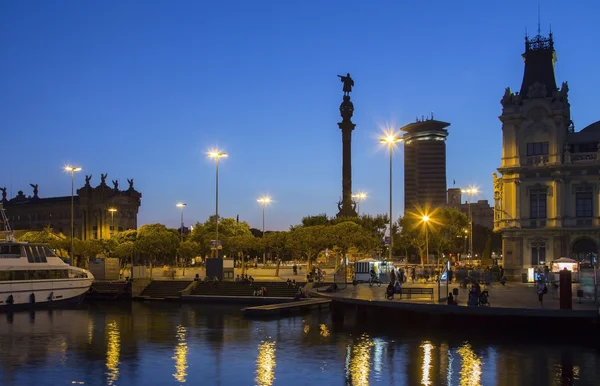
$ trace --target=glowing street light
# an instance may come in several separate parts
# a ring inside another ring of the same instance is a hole
[[[425,214],[422,218],[422,222],[423,221],[425,225],[426,243],[426,253],[427,261],[429,261],[429,254],[428,233],[428,223],[430,219],[430,217],[426,215]]]
[[[389,253],[389,260],[392,261],[392,251],[393,243],[392,226],[393,222],[392,211],[392,161],[393,149],[396,143],[403,141],[403,139],[399,137],[394,133],[387,133],[386,136],[380,139],[380,143],[388,145],[389,151],[389,188],[390,192],[389,199],[389,234],[390,238]]]
[[[183,203],[178,203],[176,206],[181,209],[181,233],[180,231],[181,237],[181,242],[183,242],[183,231],[184,227],[183,212],[187,204]]]
[[[469,254],[471,259],[472,259],[473,253],[473,223],[471,205],[471,200],[472,196],[478,193],[477,189],[473,187],[469,187],[471,188],[461,190],[462,193],[466,193],[468,197],[468,207],[469,229],[470,234],[469,247]]]
[[[82,170],[82,168],[78,166],[65,166],[64,170],[71,173],[72,179],[71,202],[71,234],[70,247],[71,251],[70,256],[70,265],[73,265],[74,259],[74,201],[74,173]]]
[[[216,165],[216,202],[215,200],[216,208],[216,229],[215,252],[215,257],[217,257],[218,259],[219,241],[218,226],[219,222],[218,207],[218,200],[219,194],[218,196],[219,166],[219,158],[229,157],[227,153],[219,150],[211,150],[207,153],[210,158],[215,159]]]
[[[366,199],[367,197],[367,193],[363,192],[359,192],[353,195],[353,197],[357,204],[357,214],[360,215],[360,211],[359,208],[360,202]]]
[[[265,233],[265,207],[271,203],[272,201],[271,197],[265,195],[257,199],[257,201],[262,207],[262,236],[264,239]],[[266,262],[266,253],[267,252],[263,251],[263,266]]]
[[[111,239],[114,232],[114,213],[117,212],[117,209],[113,207],[110,208],[108,208],[109,213],[110,211],[111,217],[111,229],[110,233],[111,237]]]

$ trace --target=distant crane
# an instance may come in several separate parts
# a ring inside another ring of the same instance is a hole
[[[0,200],[0,208],[1,220],[3,224],[3,229],[2,233],[4,234],[5,241],[9,242],[13,242],[14,240],[14,236],[13,232],[11,228],[3,206],[3,204]]]

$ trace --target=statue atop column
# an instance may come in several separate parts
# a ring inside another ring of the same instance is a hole
[[[355,126],[351,119],[352,119],[354,108],[350,95],[354,86],[354,81],[348,72],[346,76],[338,75],[343,85],[343,100],[339,108],[342,122],[337,123],[342,132],[342,198],[338,205],[339,211],[337,217],[357,217],[356,204],[352,197],[352,180],[351,157],[351,136]]]
[[[351,91],[352,93],[352,88],[354,85],[354,81],[351,77],[349,73],[348,72],[346,76],[340,75],[338,75],[338,76],[343,84],[343,88],[344,96],[348,96],[348,98]]]

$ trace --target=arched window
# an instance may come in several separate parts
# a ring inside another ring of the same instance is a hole
[[[580,268],[591,268],[597,263],[598,253],[598,249],[596,243],[591,239],[583,237],[579,239],[573,244],[572,251],[572,258],[580,262]]]

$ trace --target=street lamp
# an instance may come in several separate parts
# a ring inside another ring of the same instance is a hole
[[[183,203],[178,203],[176,206],[181,209],[181,233],[180,231],[181,237],[181,242],[183,242],[183,235],[184,223],[183,216],[184,206],[185,208],[187,204]]]
[[[428,222],[430,219],[430,217],[426,215],[425,214],[422,218],[423,221],[425,226],[426,242],[426,256],[428,263],[429,261],[429,253],[428,234]]]
[[[114,232],[114,213],[117,212],[117,209],[113,207],[112,207],[107,210],[111,213],[111,229],[110,234],[112,239],[112,236]]]
[[[218,200],[219,194],[218,196],[219,166],[219,159],[221,158],[228,157],[228,154],[222,151],[218,150],[211,150],[208,154],[210,158],[215,159],[216,163],[216,203],[215,201],[216,207],[216,229],[215,252],[215,257],[218,258],[219,243],[218,224],[219,226],[218,204]]]
[[[360,215],[360,211],[359,208],[360,202],[367,198],[367,194],[364,192],[359,192],[353,195],[353,197],[357,204],[357,214]]]
[[[396,143],[403,141],[402,138],[397,137],[395,133],[389,133],[384,137],[380,139],[380,143],[386,144],[389,149],[389,188],[390,192],[389,199],[389,235],[390,239],[389,250],[389,259],[391,262],[392,258],[393,239],[392,230],[393,219],[392,214],[392,161],[393,149]]]
[[[65,166],[65,171],[70,172],[72,177],[71,201],[71,234],[70,247],[71,251],[70,256],[70,265],[73,265],[74,257],[74,247],[73,249],[74,241],[74,173],[82,170],[82,168],[77,166]]]
[[[262,236],[264,240],[265,232],[265,207],[271,203],[272,199],[268,196],[265,195],[257,199],[257,201],[262,207]],[[263,267],[266,262],[266,253],[267,252],[263,251]]]
[[[468,197],[468,206],[469,228],[470,237],[469,244],[469,255],[470,259],[472,259],[473,253],[473,223],[471,205],[471,200],[472,196],[479,192],[476,188],[467,188],[469,189],[465,189],[461,190],[462,193],[466,193]]]

